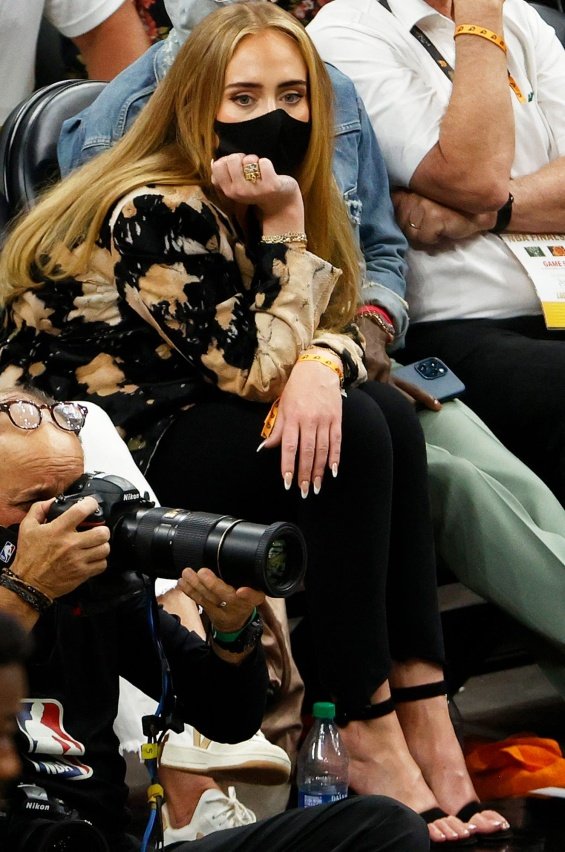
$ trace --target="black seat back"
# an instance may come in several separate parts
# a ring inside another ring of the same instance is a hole
[[[20,210],[31,207],[36,201],[39,193],[45,186],[59,179],[60,175],[57,158],[57,143],[63,122],[82,110],[95,99],[105,86],[103,82],[83,80],[67,80],[57,82],[38,90],[13,110],[6,120],[0,134],[0,164],[2,184],[0,190],[6,200],[8,217],[12,218]]]
[[[565,13],[554,8],[552,8],[540,3],[530,3],[537,10],[540,15],[548,24],[554,28],[557,36],[563,45],[565,46]]]

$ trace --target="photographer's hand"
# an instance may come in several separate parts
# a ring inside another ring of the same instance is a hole
[[[110,549],[109,545],[110,531],[105,525],[78,532],[76,527],[97,509],[97,501],[90,496],[78,502],[51,522],[45,522],[52,500],[34,503],[20,525],[16,557],[12,566],[13,572],[30,585],[49,597],[55,599],[73,590],[86,580],[105,570]]]
[[[202,608],[215,628],[223,633],[237,632],[249,621],[254,609],[265,601],[265,593],[246,587],[235,588],[225,583],[209,569],[203,568],[197,572],[187,567],[183,572],[177,584],[179,588]],[[240,662],[252,649],[241,654],[233,654],[215,646],[214,650],[221,658],[233,663]]]

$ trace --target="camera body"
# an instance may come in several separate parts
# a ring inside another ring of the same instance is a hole
[[[34,785],[22,783],[16,787],[6,810],[0,813],[0,848],[14,852],[109,852],[109,848],[102,834],[88,821],[80,818],[77,812],[66,805],[62,800],[49,795],[44,788]]]
[[[235,587],[246,586],[260,590],[273,597],[287,597],[300,587],[306,568],[306,546],[301,531],[294,524],[279,522],[266,526],[223,515],[174,508],[156,507],[146,494],[142,496],[132,483],[116,475],[86,473],[80,477],[66,493],[57,497],[50,507],[47,521],[52,521],[86,496],[94,496],[98,503],[98,509],[83,521],[77,529],[88,529],[105,523],[111,530],[111,551],[107,566],[110,571],[134,570],[152,577],[177,579],[187,565],[195,570],[205,566],[212,570],[227,583]]]

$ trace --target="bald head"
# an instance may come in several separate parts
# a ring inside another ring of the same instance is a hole
[[[83,451],[77,434],[58,428],[46,411],[38,429],[26,430],[14,426],[5,412],[0,413],[0,524],[6,526],[21,522],[33,502],[53,497],[67,489],[84,471]],[[0,401],[15,399],[13,395],[1,394]],[[31,398],[20,392],[19,398]]]

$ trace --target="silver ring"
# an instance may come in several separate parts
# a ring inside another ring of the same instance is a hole
[[[218,605],[219,607],[224,608],[228,606],[228,602],[224,600],[225,601],[221,601]]]
[[[420,227],[415,225],[412,221],[409,221],[409,226],[415,230],[420,230]]]

